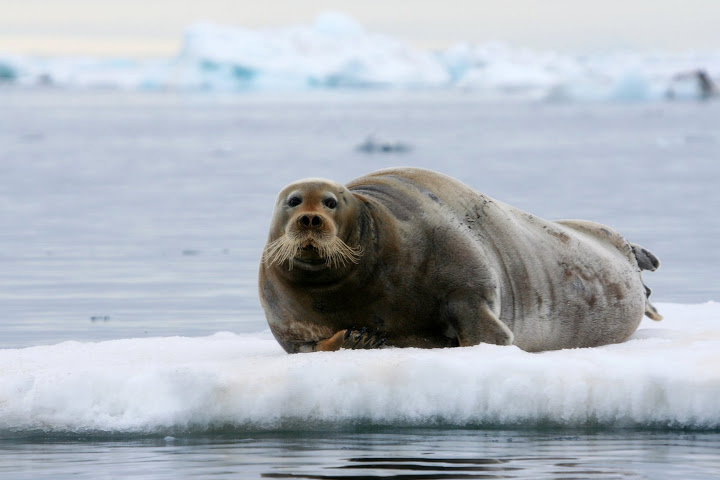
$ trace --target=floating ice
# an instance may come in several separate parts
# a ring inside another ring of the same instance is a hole
[[[343,15],[326,13],[318,17],[312,26],[298,26],[274,30],[253,30],[207,24],[196,24],[187,29],[178,63],[195,67],[196,80],[189,79],[207,88],[278,87],[314,88],[333,87],[403,87],[441,85],[449,82],[449,75],[430,53],[419,51],[396,39],[381,34],[365,32],[361,26]]]
[[[719,429],[720,423],[720,304],[710,303],[699,305],[658,305],[666,319],[658,324],[647,320],[629,341],[619,345],[531,354],[512,347],[483,345],[467,348],[427,350],[392,349],[287,355],[267,333],[252,335],[218,334],[201,338],[180,337],[118,340],[95,343],[66,342],[57,345],[0,351],[0,432],[102,432],[168,435],[218,428],[231,428],[240,431],[295,427],[311,428],[354,425],[431,426],[536,426],[541,425],[699,429]]]
[[[16,69],[9,60],[4,60],[0,59],[0,82],[6,82],[15,81],[17,74]]]
[[[690,78],[678,83],[678,74],[704,69],[711,77],[720,75],[720,52],[674,54],[622,52],[577,56],[512,47],[496,42],[483,45],[460,44],[441,52],[421,51],[396,38],[368,31],[354,20],[339,13],[329,12],[319,15],[313,24],[270,29],[251,29],[204,23],[193,24],[185,31],[181,50],[176,58],[151,61],[107,60],[88,58],[33,58],[0,54],[0,83],[12,82],[25,85],[52,84],[76,88],[107,87],[130,89],[162,89],[228,91],[284,90],[297,91],[334,88],[456,88],[494,99],[510,98],[561,101],[655,101],[671,97],[677,100],[706,98],[699,83]]]

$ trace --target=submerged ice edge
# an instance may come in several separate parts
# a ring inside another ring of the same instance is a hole
[[[0,351],[0,435],[52,433],[155,435],[159,434],[290,430],[431,427],[483,428],[487,427],[538,428],[626,428],[719,430],[720,424],[720,305],[711,303],[702,305],[659,305],[667,319],[656,324],[647,323],[626,343],[590,349],[579,349],[530,354],[513,347],[485,346],[439,350],[393,349],[286,355],[268,333],[255,335],[223,333],[201,338],[178,337],[116,340],[94,343],[65,342],[57,345]]]
[[[299,25],[278,29],[257,30],[204,23],[189,26],[184,33],[181,50],[175,58],[149,61],[88,58],[40,58],[0,53],[0,82],[24,85],[56,85],[75,88],[116,88],[136,90],[249,91],[299,91],[337,89],[450,89],[474,92],[489,99],[500,98],[544,99],[551,101],[644,101],[664,99],[700,99],[718,95],[717,87],[707,89],[700,72],[713,84],[713,75],[720,74],[720,52],[653,53],[619,52],[577,56],[512,47],[499,43],[480,45],[459,44],[444,51],[434,52],[417,49],[396,38],[368,31],[352,19],[337,13],[323,13],[310,25]]]

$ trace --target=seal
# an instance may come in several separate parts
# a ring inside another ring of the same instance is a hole
[[[648,250],[628,242],[611,228],[594,222],[578,220],[547,221],[481,194],[453,178],[425,169],[399,168],[374,172],[343,185],[325,179],[306,179],[288,185],[279,193],[259,270],[259,296],[272,332],[282,347],[289,353],[387,346],[433,348],[483,344],[514,345],[529,352],[604,345],[624,341],[636,330],[644,313],[657,321],[662,318],[649,301],[650,290],[642,283],[641,270],[657,270],[660,261]]]

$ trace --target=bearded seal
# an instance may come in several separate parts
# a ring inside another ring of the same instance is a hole
[[[288,353],[386,346],[432,348],[481,344],[514,345],[529,352],[604,345],[624,341],[636,330],[644,313],[656,320],[662,319],[648,299],[650,292],[641,279],[641,270],[656,270],[660,261],[646,249],[630,243],[609,227],[593,222],[577,220],[546,221],[482,194],[453,178],[425,169],[400,168],[377,171],[343,185],[324,179],[305,179],[286,186],[278,196],[259,270],[259,294],[272,334]]]

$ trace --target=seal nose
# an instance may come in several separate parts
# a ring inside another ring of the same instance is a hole
[[[299,216],[297,220],[298,226],[305,229],[315,228],[319,228],[324,224],[322,217],[318,215],[310,214],[304,214]]]

